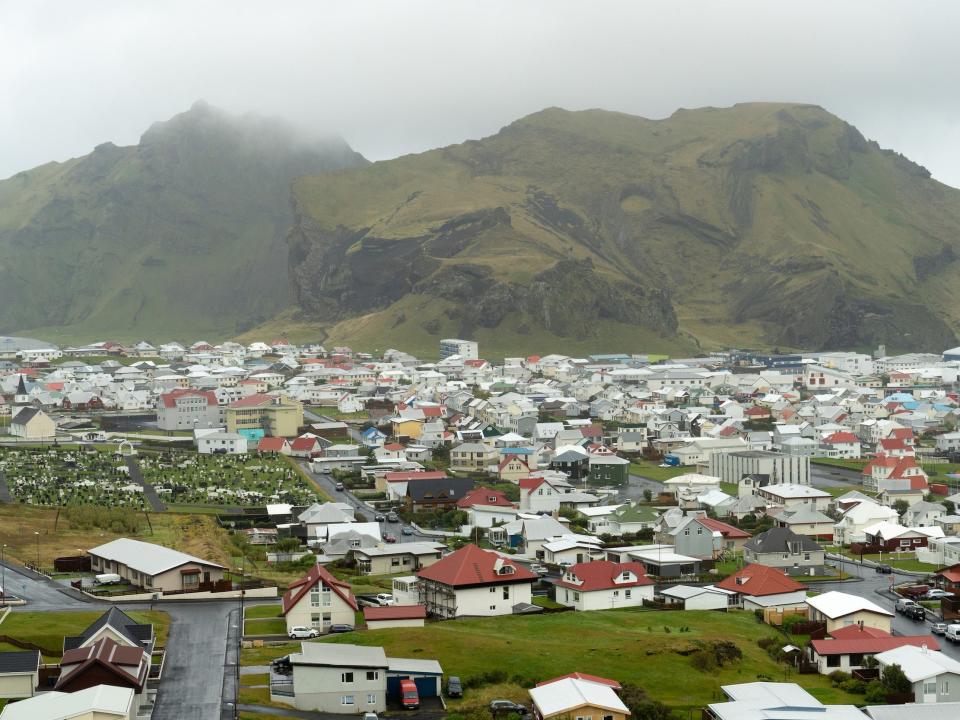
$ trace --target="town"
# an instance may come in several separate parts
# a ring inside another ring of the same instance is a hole
[[[3,720],[48,717],[133,718],[331,716],[606,718],[664,720],[694,711],[716,720],[777,717],[940,718],[960,711],[960,399],[960,347],[936,355],[839,352],[772,354],[733,351],[692,358],[611,354],[579,358],[551,355],[485,360],[476,341],[445,338],[429,361],[392,349],[379,355],[286,342],[58,346],[25,338],[0,337],[0,534],[3,556],[0,673]]]

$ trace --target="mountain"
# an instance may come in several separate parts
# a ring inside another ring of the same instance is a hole
[[[308,140],[280,121],[250,116],[234,117],[201,102],[182,114],[148,128],[135,147],[119,147],[107,142],[86,156],[61,163],[51,163],[0,181],[0,332],[33,335],[72,342],[149,337],[160,340],[229,337],[271,317],[290,304],[286,235],[291,224],[290,185],[296,177],[363,165],[367,162],[340,139]]]
[[[939,350],[955,344],[960,322],[960,299],[952,291],[960,277],[960,192],[933,180],[924,168],[865,139],[855,128],[817,106],[793,104],[745,104],[723,109],[682,110],[660,121],[611,112],[548,109],[516,121],[491,137],[328,175],[298,178],[292,189],[296,221],[290,236],[290,275],[299,311],[283,315],[267,327],[325,329],[329,341],[382,349],[391,345],[434,352],[439,337],[463,336],[479,338],[487,353],[593,349],[686,352],[717,347],[866,348],[883,341],[890,348]]]

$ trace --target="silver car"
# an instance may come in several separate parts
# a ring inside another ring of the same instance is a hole
[[[945,635],[948,627],[948,623],[942,622],[936,622],[932,624],[930,629],[931,633],[939,635]]]

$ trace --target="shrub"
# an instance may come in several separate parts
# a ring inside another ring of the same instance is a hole
[[[865,690],[864,697],[865,702],[872,704],[886,704],[886,699],[887,691],[879,680],[872,680],[867,686]]]
[[[843,671],[839,670],[835,670],[828,675],[833,685],[838,685],[849,679],[850,679],[850,675]]]
[[[837,686],[849,694],[863,694],[866,692],[867,688],[866,684],[853,678],[844,681]]]

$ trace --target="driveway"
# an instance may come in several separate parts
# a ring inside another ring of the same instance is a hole
[[[21,606],[23,610],[34,611],[84,610],[96,609],[95,603],[91,608],[91,602],[86,602],[74,596],[68,586],[49,579],[8,561],[4,565],[3,574],[7,592],[11,596],[21,598],[27,601],[27,606]]]

